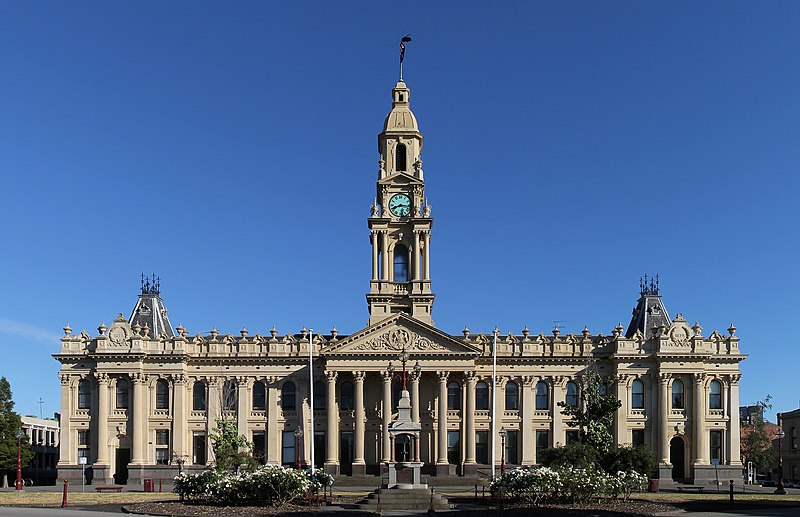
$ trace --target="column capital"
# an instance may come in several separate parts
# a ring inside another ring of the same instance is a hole
[[[61,383],[61,384],[65,386],[70,384],[71,380],[71,375],[67,374],[59,374],[58,377]]]
[[[440,383],[446,383],[450,374],[450,371],[437,371],[436,374],[438,378]]]
[[[98,384],[108,384],[110,379],[109,378],[108,374],[104,372],[95,372],[94,375]]]
[[[353,377],[356,382],[363,382],[367,373],[364,371],[353,371],[352,373]]]
[[[476,381],[477,375],[475,371],[465,371],[463,375],[464,377],[464,381],[467,383],[471,383]]]
[[[702,384],[705,380],[707,378],[707,374],[703,372],[693,373],[693,379],[696,384]]]
[[[130,379],[133,384],[141,384],[145,383],[147,379],[145,375],[139,372],[134,372],[129,375]]]
[[[280,381],[282,377],[281,377],[277,375],[270,375],[265,377],[264,376],[264,381],[267,385],[271,386],[276,387],[277,385]]]
[[[415,371],[412,369],[408,376],[409,380],[413,382],[419,382],[419,381],[421,377],[421,371]]]
[[[390,383],[394,375],[394,373],[389,371],[383,371],[381,372],[380,372],[384,383]]]
[[[530,375],[526,375],[522,377],[522,383],[524,387],[528,387],[529,388],[534,386],[534,385],[537,381],[537,377],[535,376]]]
[[[330,383],[335,382],[338,376],[338,371],[328,370],[326,370],[325,373],[326,380]]]
[[[671,373],[660,372],[658,375],[658,379],[659,383],[663,384],[667,384],[672,378],[673,377]]]
[[[187,376],[188,375],[182,374],[184,373],[181,373],[177,374],[173,374],[169,377],[175,385],[187,385],[189,380]]]
[[[738,385],[742,377],[742,375],[737,373],[738,374],[730,374],[728,377],[729,381],[731,385]]]
[[[622,385],[627,384],[627,383],[633,376],[632,374],[628,373],[617,373],[614,378],[615,382]]]

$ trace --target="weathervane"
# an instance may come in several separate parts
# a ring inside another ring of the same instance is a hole
[[[403,64],[405,52],[405,44],[412,41],[409,34],[408,34],[402,38],[400,44],[400,60],[399,77],[399,81],[403,82]]]

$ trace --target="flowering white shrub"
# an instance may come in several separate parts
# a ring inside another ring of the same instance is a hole
[[[645,489],[647,477],[634,471],[619,472],[615,475],[608,474],[599,469],[591,468],[586,469],[568,466],[554,468],[546,467],[518,468],[507,471],[503,476],[494,478],[489,486],[496,497],[502,489],[503,496],[521,503],[537,505],[544,503],[581,503],[605,496],[616,499],[621,494],[626,501],[632,491]]]
[[[310,490],[314,492],[333,483],[333,477],[320,471],[315,471],[313,480],[309,471],[304,471],[273,465],[266,465],[251,471],[233,473],[218,471],[207,471],[196,474],[181,474],[174,479],[174,491],[186,499],[206,498],[216,502],[231,504],[258,504],[279,507]]]

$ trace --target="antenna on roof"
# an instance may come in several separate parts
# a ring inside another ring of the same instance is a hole
[[[554,320],[554,329],[561,331],[562,330],[566,327],[565,323],[568,323],[568,320]]]
[[[42,407],[44,403],[44,400],[40,397],[39,401],[38,401],[40,412],[40,419],[43,419],[43,416]]]

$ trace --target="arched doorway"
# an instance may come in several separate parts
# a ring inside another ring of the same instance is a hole
[[[126,435],[120,434],[116,436],[115,445],[115,457],[113,478],[115,484],[127,484],[128,476],[128,465],[131,459],[130,440]]]
[[[682,481],[686,478],[685,471],[685,444],[683,439],[678,436],[674,436],[670,442],[670,461],[672,465],[672,478],[676,481]]]

